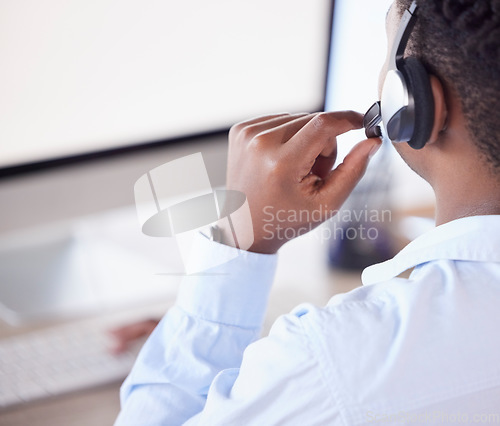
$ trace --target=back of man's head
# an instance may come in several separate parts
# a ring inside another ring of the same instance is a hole
[[[500,175],[500,0],[417,0],[418,8],[418,17],[407,48],[407,53],[420,58],[430,73],[437,76],[448,91],[454,91],[460,100],[466,126],[473,140],[496,175]],[[411,0],[396,0],[400,14],[411,5]]]

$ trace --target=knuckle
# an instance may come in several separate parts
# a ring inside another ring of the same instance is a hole
[[[239,132],[239,138],[244,141],[249,141],[253,139],[255,135],[254,127],[251,125],[247,126],[244,126]]]
[[[323,112],[318,114],[314,117],[312,121],[315,128],[318,129],[322,129],[327,126],[331,126],[335,121],[331,114],[328,114]]]
[[[229,131],[228,137],[230,142],[234,141],[238,138],[239,138],[240,133],[243,128],[243,124],[239,123],[232,126]]]
[[[229,131],[229,135],[231,138],[231,136],[233,137],[238,133],[239,129],[239,124],[232,125]]]
[[[267,145],[268,145],[266,136],[263,134],[259,134],[252,137],[248,137],[249,141],[248,143],[248,147],[253,150],[260,151],[264,150]]]
[[[253,127],[250,125],[245,125],[244,123],[240,123],[232,126],[229,131],[229,138],[230,142],[237,143],[242,143],[250,141],[254,135]]]
[[[357,117],[358,115],[359,117],[359,113],[353,110],[345,110],[344,113],[346,119],[352,119]]]

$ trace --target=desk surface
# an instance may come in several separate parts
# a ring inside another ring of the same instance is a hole
[[[120,383],[116,383],[85,391],[69,394],[59,397],[26,404],[0,413],[0,423],[4,426],[54,426],[65,425],[69,426],[112,425],[119,411],[119,399],[118,394]]]

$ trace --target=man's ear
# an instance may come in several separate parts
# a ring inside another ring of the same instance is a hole
[[[428,144],[431,144],[437,141],[441,132],[446,129],[448,114],[444,90],[444,88],[440,80],[434,75],[430,75],[430,83],[433,96],[435,109],[434,116],[434,123],[432,131],[429,139]]]

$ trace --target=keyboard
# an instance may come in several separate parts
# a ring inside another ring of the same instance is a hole
[[[7,338],[0,339],[0,409],[21,403],[114,382],[124,379],[134,363],[138,350],[137,345],[132,349],[118,355],[111,354],[109,348],[112,340],[108,333],[109,325],[92,322],[81,322],[42,330]]]

